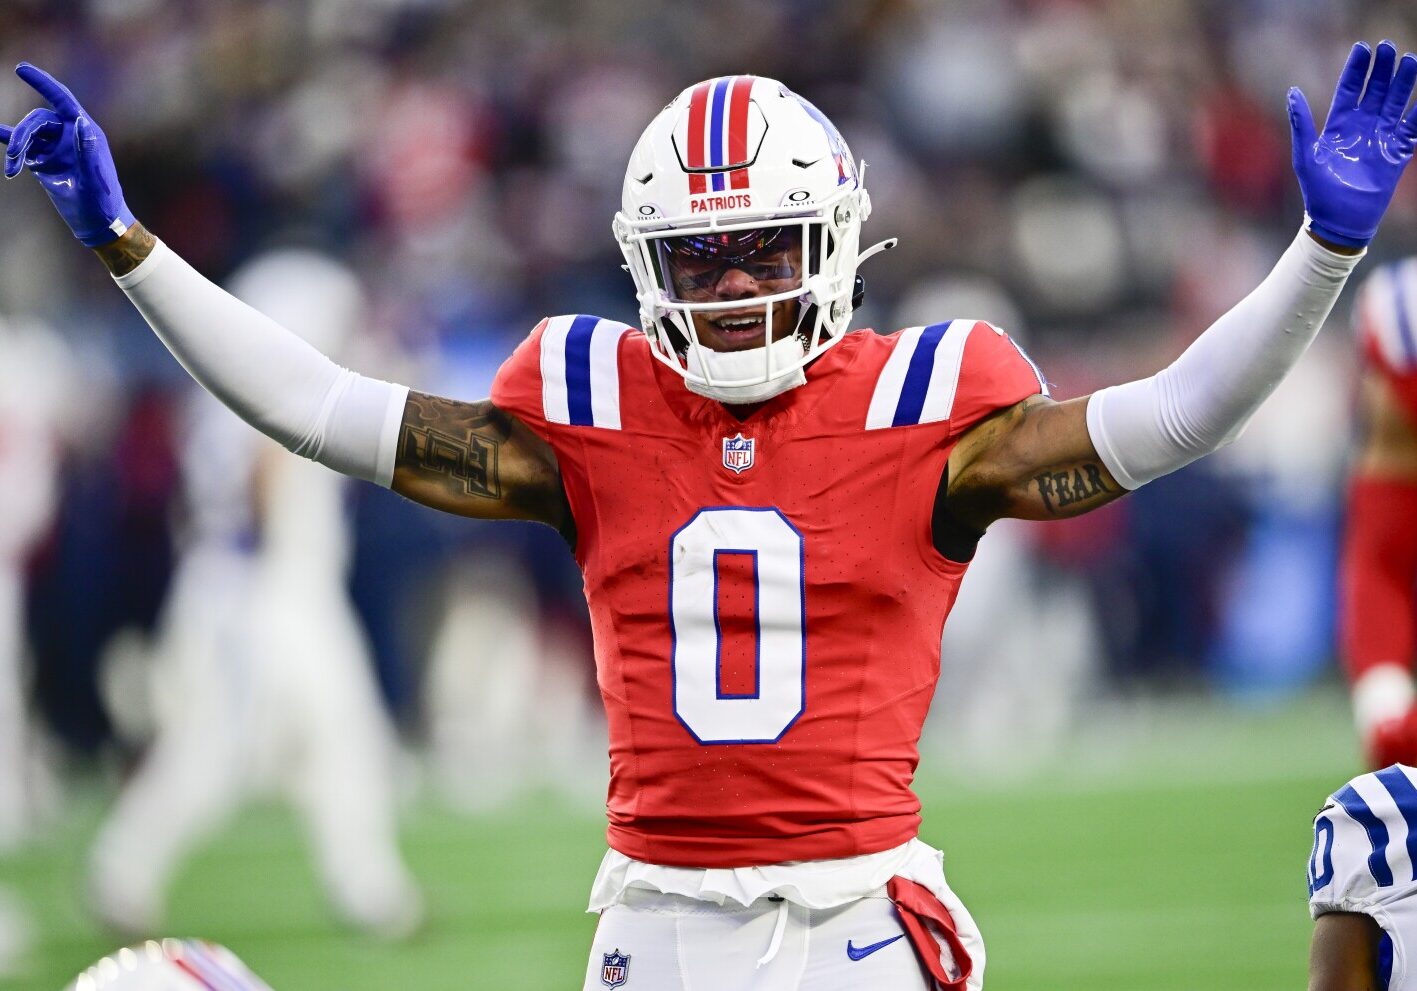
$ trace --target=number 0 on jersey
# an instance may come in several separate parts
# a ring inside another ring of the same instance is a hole
[[[802,535],[776,508],[705,508],[674,534],[670,548],[670,610],[673,651],[674,713],[687,730],[702,744],[777,742],[803,712],[805,701],[805,650],[804,551]],[[751,677],[732,677],[725,669],[729,626],[745,627],[744,610],[751,610]]]

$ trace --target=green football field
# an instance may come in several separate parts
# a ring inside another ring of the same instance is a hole
[[[944,849],[950,882],[971,907],[987,938],[989,991],[1072,989],[1257,991],[1303,988],[1308,931],[1304,879],[1312,816],[1326,795],[1357,771],[1345,701],[1331,689],[1266,712],[1192,703],[1103,709],[1087,718],[1087,729],[1040,768],[964,776],[944,773],[945,758],[927,754],[918,786],[925,803],[924,839]],[[247,811],[189,864],[175,890],[168,934],[205,936],[230,945],[279,991],[321,991],[579,988],[594,920],[581,911],[603,846],[601,819],[551,796],[529,796],[498,814],[471,819],[421,800],[408,812],[403,845],[427,892],[431,917],[424,931],[406,946],[372,945],[330,922],[290,816],[265,806]],[[0,988],[53,991],[114,945],[86,919],[79,901],[84,851],[107,792],[92,786],[73,800],[69,814],[26,851],[0,860],[0,886],[9,886],[33,914],[34,940],[23,974]]]

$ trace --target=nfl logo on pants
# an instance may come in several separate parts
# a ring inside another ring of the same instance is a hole
[[[628,973],[628,965],[630,957],[621,953],[617,948],[614,952],[603,955],[603,962],[601,978],[602,983],[608,988],[616,988],[626,984]]]
[[[755,442],[753,438],[746,438],[739,432],[734,438],[723,437],[723,465],[736,474],[740,474],[752,466],[754,462]]]

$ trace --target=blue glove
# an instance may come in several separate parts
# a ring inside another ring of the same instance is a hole
[[[1293,164],[1301,189],[1310,230],[1327,241],[1354,248],[1364,247],[1372,238],[1417,145],[1417,108],[1402,116],[1417,80],[1417,55],[1405,54],[1393,73],[1396,51],[1393,43],[1384,40],[1373,54],[1365,43],[1356,43],[1342,72],[1322,134],[1316,135],[1313,118],[1305,97],[1297,87],[1289,89],[1288,104],[1293,144]],[[1373,69],[1364,92],[1370,61]]]
[[[34,174],[75,236],[86,246],[93,247],[116,240],[136,220],[124,201],[107,140],[101,129],[91,120],[69,90],[45,72],[23,61],[15,73],[49,102],[53,109],[35,109],[27,115],[13,129],[0,124],[0,143],[7,146],[3,173],[7,179],[16,177],[26,166]]]

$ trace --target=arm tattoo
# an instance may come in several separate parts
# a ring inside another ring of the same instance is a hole
[[[136,269],[141,262],[147,258],[156,245],[156,238],[139,223],[135,223],[117,240],[95,247],[95,252],[111,273],[116,276],[126,275]]]
[[[500,448],[511,432],[511,426],[506,415],[488,404],[463,404],[410,391],[399,440],[399,463],[417,470],[426,476],[442,476],[450,492],[496,500],[503,498],[498,467]]]
[[[1113,491],[1103,478],[1100,466],[1096,463],[1085,463],[1060,471],[1046,471],[1033,477],[1046,510],[1053,515],[1063,515],[1062,510],[1072,507],[1101,495],[1109,494]]]

